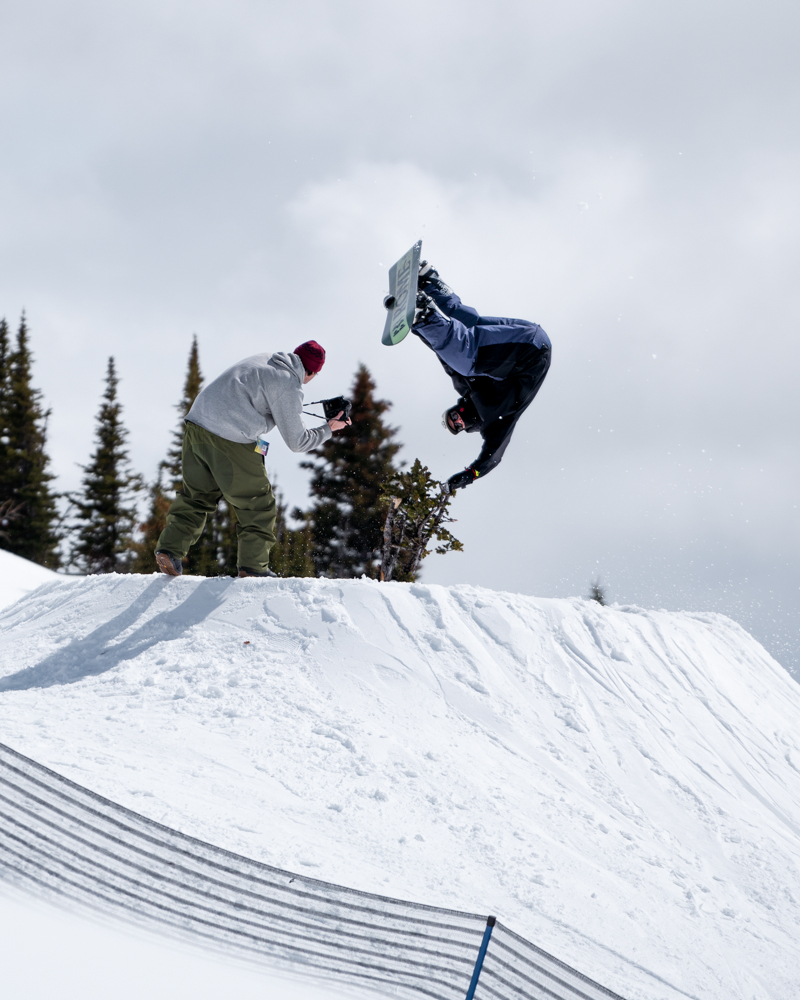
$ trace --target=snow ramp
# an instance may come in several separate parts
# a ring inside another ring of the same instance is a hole
[[[608,608],[582,600],[543,600],[473,588],[315,580],[246,580],[109,576],[47,584],[0,615],[0,730],[2,742],[150,821],[287,873],[469,914],[497,914],[502,923],[629,1000],[753,1000],[800,996],[800,748],[800,690],[749,634],[723,616]]]

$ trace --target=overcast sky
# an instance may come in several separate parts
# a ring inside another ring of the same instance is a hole
[[[553,366],[539,397],[522,419],[501,466],[454,503],[465,553],[427,561],[425,581],[473,583],[545,596],[583,595],[598,576],[613,600],[646,606],[724,611],[752,630],[787,667],[800,663],[800,545],[797,467],[800,183],[798,5],[787,0],[601,0],[544,2],[244,2],[240,0],[76,0],[72,3],[7,0],[0,9],[0,312],[13,323],[27,310],[39,384],[51,409],[49,446],[60,489],[74,488],[89,454],[107,356],[116,355],[134,463],[150,478],[169,443],[192,334],[196,332],[207,379],[251,352],[287,349],[312,336],[327,348],[329,360],[309,399],[345,391],[360,360],[372,370],[406,448],[444,479],[477,456],[475,436],[449,437],[439,415],[455,394],[430,353],[412,337],[394,349],[380,345],[387,267],[420,237],[424,252],[467,303],[486,313],[524,317],[541,323],[553,341]],[[275,442],[271,466],[291,504],[306,502],[305,478],[292,454]]]

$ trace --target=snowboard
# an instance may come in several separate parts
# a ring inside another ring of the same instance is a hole
[[[382,337],[382,343],[387,346],[393,346],[401,342],[409,333],[412,325],[416,304],[417,285],[422,241],[420,240],[389,269],[390,290],[384,301],[384,305],[387,310],[387,315]]]

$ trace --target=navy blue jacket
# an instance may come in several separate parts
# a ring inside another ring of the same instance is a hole
[[[519,418],[538,392],[550,366],[551,342],[539,324],[519,319],[480,316],[477,311],[464,305],[455,293],[431,287],[426,289],[445,315],[433,314],[426,322],[415,327],[415,331],[435,352],[458,392],[472,401],[480,418],[480,426],[473,428],[483,436],[483,448],[471,468],[481,477],[499,465]]]

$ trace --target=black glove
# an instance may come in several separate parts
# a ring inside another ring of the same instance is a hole
[[[448,492],[455,492],[455,490],[462,488],[474,482],[477,477],[475,469],[471,467],[467,467],[466,469],[450,477],[447,482]]]

